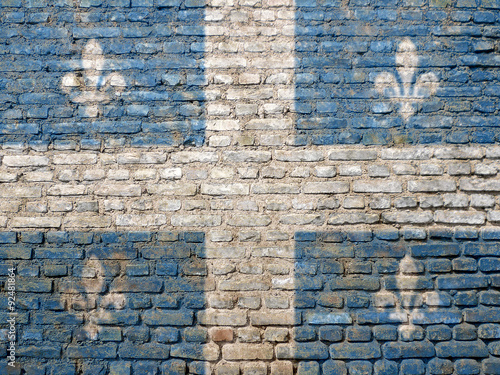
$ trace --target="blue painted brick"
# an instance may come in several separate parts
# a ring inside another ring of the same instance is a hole
[[[483,228],[481,231],[481,236],[483,239],[484,240],[500,240],[500,230],[499,230],[495,228]]]
[[[158,262],[156,268],[156,274],[159,276],[176,276],[177,274],[178,265],[176,263],[164,262]]]
[[[185,233],[184,234],[184,241],[187,243],[203,243],[204,241],[204,236],[205,236],[203,232],[187,232]]]
[[[297,241],[302,242],[306,242],[315,241],[316,239],[316,233],[314,232],[297,232],[296,234],[295,232],[294,239]]]
[[[68,232],[47,232],[45,235],[46,241],[50,243],[60,244],[69,242],[69,236]]]
[[[85,245],[92,244],[93,242],[93,237],[94,237],[93,233],[83,232],[75,232],[73,233],[72,234],[72,242],[77,245]]]
[[[20,238],[21,242],[33,244],[40,244],[43,242],[44,238],[44,234],[41,232],[23,232],[20,234]]]
[[[180,337],[178,329],[171,327],[161,327],[156,330],[158,341],[158,342],[163,343],[175,343],[179,341],[179,337]]]
[[[148,231],[144,231],[140,232],[131,232],[127,234],[127,241],[134,242],[146,242],[151,241],[152,237],[152,233]]]
[[[466,240],[471,239],[477,239],[479,236],[479,231],[475,229],[461,228],[457,228],[455,231],[455,238],[458,239]]]
[[[380,230],[375,232],[375,237],[380,240],[391,241],[399,240],[400,236],[399,230],[395,229],[393,230]]]
[[[202,309],[204,308],[206,304],[205,297],[203,294],[190,294],[184,298],[184,302],[183,303],[185,308],[192,309]]]
[[[102,243],[118,243],[122,241],[122,239],[120,233],[114,232],[109,232],[107,233],[103,233],[100,235]]]
[[[13,244],[17,243],[17,236],[16,232],[0,232],[0,243],[3,244]]]

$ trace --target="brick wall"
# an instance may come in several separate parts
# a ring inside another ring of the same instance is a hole
[[[498,288],[500,224],[499,137],[499,2],[495,0],[314,1],[262,0],[0,0],[0,329],[0,373],[42,375],[156,375],[207,374],[219,375],[498,374],[500,366]],[[7,365],[9,267],[16,266],[16,368]]]

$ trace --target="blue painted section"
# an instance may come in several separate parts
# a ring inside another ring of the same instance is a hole
[[[205,291],[207,271],[204,232],[142,232],[40,232],[24,233],[4,232],[0,246],[0,280],[4,286],[10,274],[9,267],[16,266],[16,360],[27,373],[38,373],[31,368],[38,368],[41,373],[74,375],[78,373],[93,374],[151,373],[184,374],[188,366],[199,368],[197,374],[203,374],[204,354],[203,348],[208,339],[207,327],[200,325],[199,315],[206,307]],[[8,328],[8,309],[7,298],[2,298],[0,317],[4,318],[0,328]],[[0,373],[11,373],[6,362],[7,346],[1,345],[0,352],[3,356],[0,366]]]
[[[5,57],[0,64],[0,142],[29,142],[36,148],[59,140],[71,140],[79,142],[83,149],[99,149],[102,145],[145,147],[151,145],[176,146],[182,145],[199,146],[204,145],[205,131],[205,92],[206,82],[204,62],[205,41],[204,28],[205,8],[203,2],[178,0],[148,1],[83,1],[79,8],[50,5],[50,24],[41,20],[28,25],[2,21],[0,41],[16,40],[15,43],[3,43],[1,54]],[[30,5],[21,9],[32,15]]]
[[[490,144],[500,142],[498,53],[494,50],[493,43],[497,31],[499,3],[490,1],[457,1],[422,0],[412,1],[359,0],[353,1],[328,0],[324,1],[299,1],[296,5],[295,52],[296,60],[295,79],[296,145],[363,144],[368,145],[417,144]],[[409,41],[413,47],[410,58],[404,58],[405,44]]]
[[[396,231],[299,232],[295,234],[295,321],[300,323],[293,328],[294,358],[299,361],[299,367],[317,374],[348,373],[399,374],[403,373],[420,374],[439,371],[461,372],[472,368],[478,371],[497,362],[497,356],[492,349],[497,347],[500,336],[491,330],[500,329],[500,303],[495,290],[500,281],[500,244],[497,239],[491,239],[489,233],[466,230],[429,230],[425,236],[416,239],[409,233]]]

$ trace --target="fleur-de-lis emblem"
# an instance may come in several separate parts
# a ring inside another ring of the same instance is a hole
[[[377,91],[398,105],[398,110],[401,116],[406,120],[416,112],[416,103],[434,95],[439,85],[438,78],[435,74],[431,72],[422,74],[416,77],[419,59],[417,54],[415,46],[411,40],[407,38],[402,41],[398,46],[396,54],[396,63],[397,77],[393,74],[388,72],[384,72],[378,75],[375,79],[375,84]]]
[[[108,102],[113,98],[113,94],[117,94],[122,91],[126,84],[124,77],[117,73],[104,74],[104,72],[108,69],[108,65],[103,53],[101,45],[95,40],[90,40],[83,49],[81,62],[77,68],[84,70],[82,75],[81,72],[65,74],[62,80],[62,88],[66,93],[70,95],[72,102],[81,104],[102,103]]]
[[[63,298],[65,305],[72,309],[79,311],[86,311],[85,316],[85,324],[82,328],[81,332],[85,334],[86,339],[94,341],[98,339],[98,335],[101,328],[100,322],[104,321],[108,321],[112,319],[114,311],[124,309],[126,304],[126,299],[124,295],[112,289],[106,290],[105,270],[100,260],[92,256],[85,264],[86,274],[82,279],[73,283],[73,287],[67,290]]]

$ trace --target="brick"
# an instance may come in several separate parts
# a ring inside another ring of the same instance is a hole
[[[303,191],[306,194],[337,194],[348,193],[350,188],[349,183],[345,182],[308,182],[304,184]]]
[[[102,345],[94,346],[89,346],[69,345],[66,349],[67,356],[70,358],[90,358],[109,359],[116,358],[117,352],[117,345],[110,343]]]
[[[118,154],[117,161],[118,164],[162,164],[167,160],[167,155],[163,153],[145,152],[143,153],[124,153]]]
[[[428,341],[422,341],[418,342],[413,342],[407,343],[399,342],[395,343],[391,342],[383,344],[382,349],[384,356],[388,359],[411,358],[427,358],[435,356],[435,350],[433,345]]]
[[[354,181],[353,186],[353,191],[357,193],[402,193],[402,187],[400,181],[389,181],[383,180],[385,181],[362,182],[364,181]]]
[[[61,218],[57,217],[14,217],[10,222],[10,226],[17,228],[60,228],[61,224]]]
[[[300,323],[300,318],[293,312],[250,312],[250,323],[255,326],[279,326],[284,325],[286,326],[298,324]]]
[[[192,196],[196,195],[197,191],[197,185],[189,183],[165,183],[161,184],[151,184],[147,185],[146,189],[149,194],[158,195],[188,196]]]
[[[433,214],[429,212],[424,212],[406,211],[404,212],[386,212],[382,213],[382,220],[389,223],[408,224],[428,224],[433,222]]]
[[[257,184],[252,184],[251,188],[251,192],[254,194],[300,194],[300,185],[292,183],[259,183]]]
[[[114,291],[119,292],[128,292],[137,293],[141,292],[158,293],[161,291],[163,283],[161,279],[151,278],[142,278],[138,279],[132,278],[119,278],[121,279],[116,279],[112,282],[111,287]]]
[[[309,324],[314,325],[327,325],[334,324],[332,325],[341,324],[352,324],[352,318],[346,313],[311,313],[306,315],[306,320]]]
[[[150,310],[142,313],[142,320],[146,325],[151,326],[188,326],[192,325],[193,321],[193,312],[188,310],[182,311],[166,311]]]
[[[420,148],[414,148],[410,149],[406,148],[399,149],[395,148],[389,148],[381,150],[381,158],[391,160],[425,160],[429,159],[433,156],[434,152],[432,149]]]
[[[221,216],[217,215],[173,215],[171,219],[171,223],[173,226],[184,227],[206,227],[204,226],[210,227],[217,226],[221,225],[222,221]]]
[[[434,214],[434,220],[436,223],[455,224],[459,224],[478,225],[483,224],[486,220],[486,215],[481,212],[477,212],[451,211],[436,211]]]
[[[328,219],[327,223],[330,225],[359,224],[373,224],[379,222],[379,214],[354,213],[348,213],[344,214],[331,214]]]
[[[275,159],[279,161],[292,162],[313,162],[325,160],[324,159],[323,153],[319,151],[307,150],[300,150],[296,151],[275,151],[274,154]]]
[[[130,343],[126,342],[119,346],[118,354],[120,358],[131,359],[139,359],[143,360],[148,359],[164,360],[169,358],[170,350],[170,346],[168,345],[153,343],[148,343],[137,345]]]
[[[484,288],[488,286],[488,278],[484,276],[474,276],[468,275],[466,276],[439,276],[437,279],[437,285],[439,289],[463,289]]]
[[[9,155],[3,157],[2,161],[5,166],[12,167],[41,167],[49,165],[49,158],[42,156],[27,156],[23,155],[9,156]]]
[[[334,150],[328,153],[328,160],[335,160],[348,161],[352,160],[356,161],[375,160],[377,159],[377,151],[373,150],[367,150],[350,149],[346,150]]]
[[[201,184],[201,194],[212,195],[248,195],[250,190],[249,185],[247,184],[233,183],[235,184]]]
[[[2,189],[0,189],[0,198],[40,198],[42,195],[42,191],[40,187],[28,187],[6,186],[2,186]]]
[[[465,342],[455,341],[451,341],[449,342],[441,342],[436,344],[436,356],[443,358],[481,358],[488,357],[489,355],[488,349],[484,343],[480,341]]]
[[[378,279],[373,277],[360,278],[354,277],[344,277],[339,279],[335,279],[331,281],[330,288],[333,290],[365,290],[374,291],[380,289],[380,284]]]
[[[209,344],[189,343],[183,343],[181,344],[174,344],[171,348],[171,355],[174,357],[201,360],[213,361],[219,358],[220,352],[219,347],[214,344]]]
[[[252,130],[284,130],[292,128],[292,121],[288,119],[252,119],[245,124],[245,129]]]
[[[481,192],[496,192],[500,191],[500,180],[491,180],[493,179],[482,180],[466,178],[460,179],[460,188],[462,191]]]
[[[412,290],[433,289],[433,284],[432,280],[426,277],[416,276],[398,276],[394,277],[391,276],[384,278],[384,282],[386,290]]]
[[[53,163],[56,165],[88,165],[97,163],[97,154],[92,154],[78,153],[76,154],[72,153],[70,154],[57,154],[53,156]]]
[[[98,196],[108,196],[129,197],[134,197],[141,196],[141,187],[138,185],[125,185],[108,184],[97,187],[94,193]]]
[[[263,227],[268,226],[271,222],[271,218],[266,215],[246,215],[244,216],[234,217],[228,220],[228,225],[232,226],[241,227]]]
[[[235,163],[263,163],[271,160],[271,153],[266,151],[227,151],[223,153],[223,157],[224,161]]]
[[[429,193],[434,192],[451,192],[456,191],[456,183],[451,180],[422,180],[418,181],[408,181],[408,191],[413,192],[425,192]]]
[[[34,345],[32,346],[19,347],[17,352],[15,353],[21,357],[43,358],[52,359],[56,359],[61,357],[61,347],[53,345]]]
[[[244,311],[238,312],[237,311],[225,312],[223,313],[216,310],[206,310],[197,313],[197,320],[201,325],[218,326],[245,326],[247,323],[247,315]]]
[[[257,281],[253,278],[241,278],[234,280],[222,280],[219,284],[219,289],[223,291],[250,291],[269,290],[270,288],[269,284],[265,282],[261,281]]]
[[[462,320],[462,314],[460,311],[440,310],[434,311],[416,311],[411,314],[412,319],[415,324],[424,324],[422,325],[439,324],[443,323],[446,324],[459,324]]]
[[[484,157],[485,153],[484,149],[477,148],[473,147],[455,148],[446,148],[442,148],[436,149],[435,154],[436,158],[441,159],[480,159]]]
[[[379,344],[375,342],[370,343],[348,343],[332,344],[330,347],[330,354],[332,359],[376,359],[381,357],[381,352]]]
[[[256,344],[239,343],[235,344],[227,344],[223,346],[222,351],[222,357],[226,360],[269,360],[273,358],[274,354],[273,346],[269,344]]]
[[[422,245],[411,246],[411,254],[416,257],[441,257],[458,256],[460,252],[459,245],[455,244],[428,244]]]
[[[110,217],[88,216],[67,216],[63,221],[64,227],[69,228],[106,228],[110,227],[112,223],[112,219]]]
[[[101,311],[95,314],[90,317],[90,321],[92,324],[103,325],[135,325],[139,320],[138,314],[134,312],[124,311],[115,311],[111,314],[105,311]]]
[[[158,226],[166,224],[167,222],[166,216],[162,214],[144,215],[136,215],[131,214],[127,215],[118,215],[116,218],[116,226],[129,226],[133,227],[148,226]]]
[[[328,346],[318,342],[313,343],[304,343],[284,344],[280,344],[276,345],[276,359],[312,360],[317,360],[328,359],[329,355],[328,350]]]

